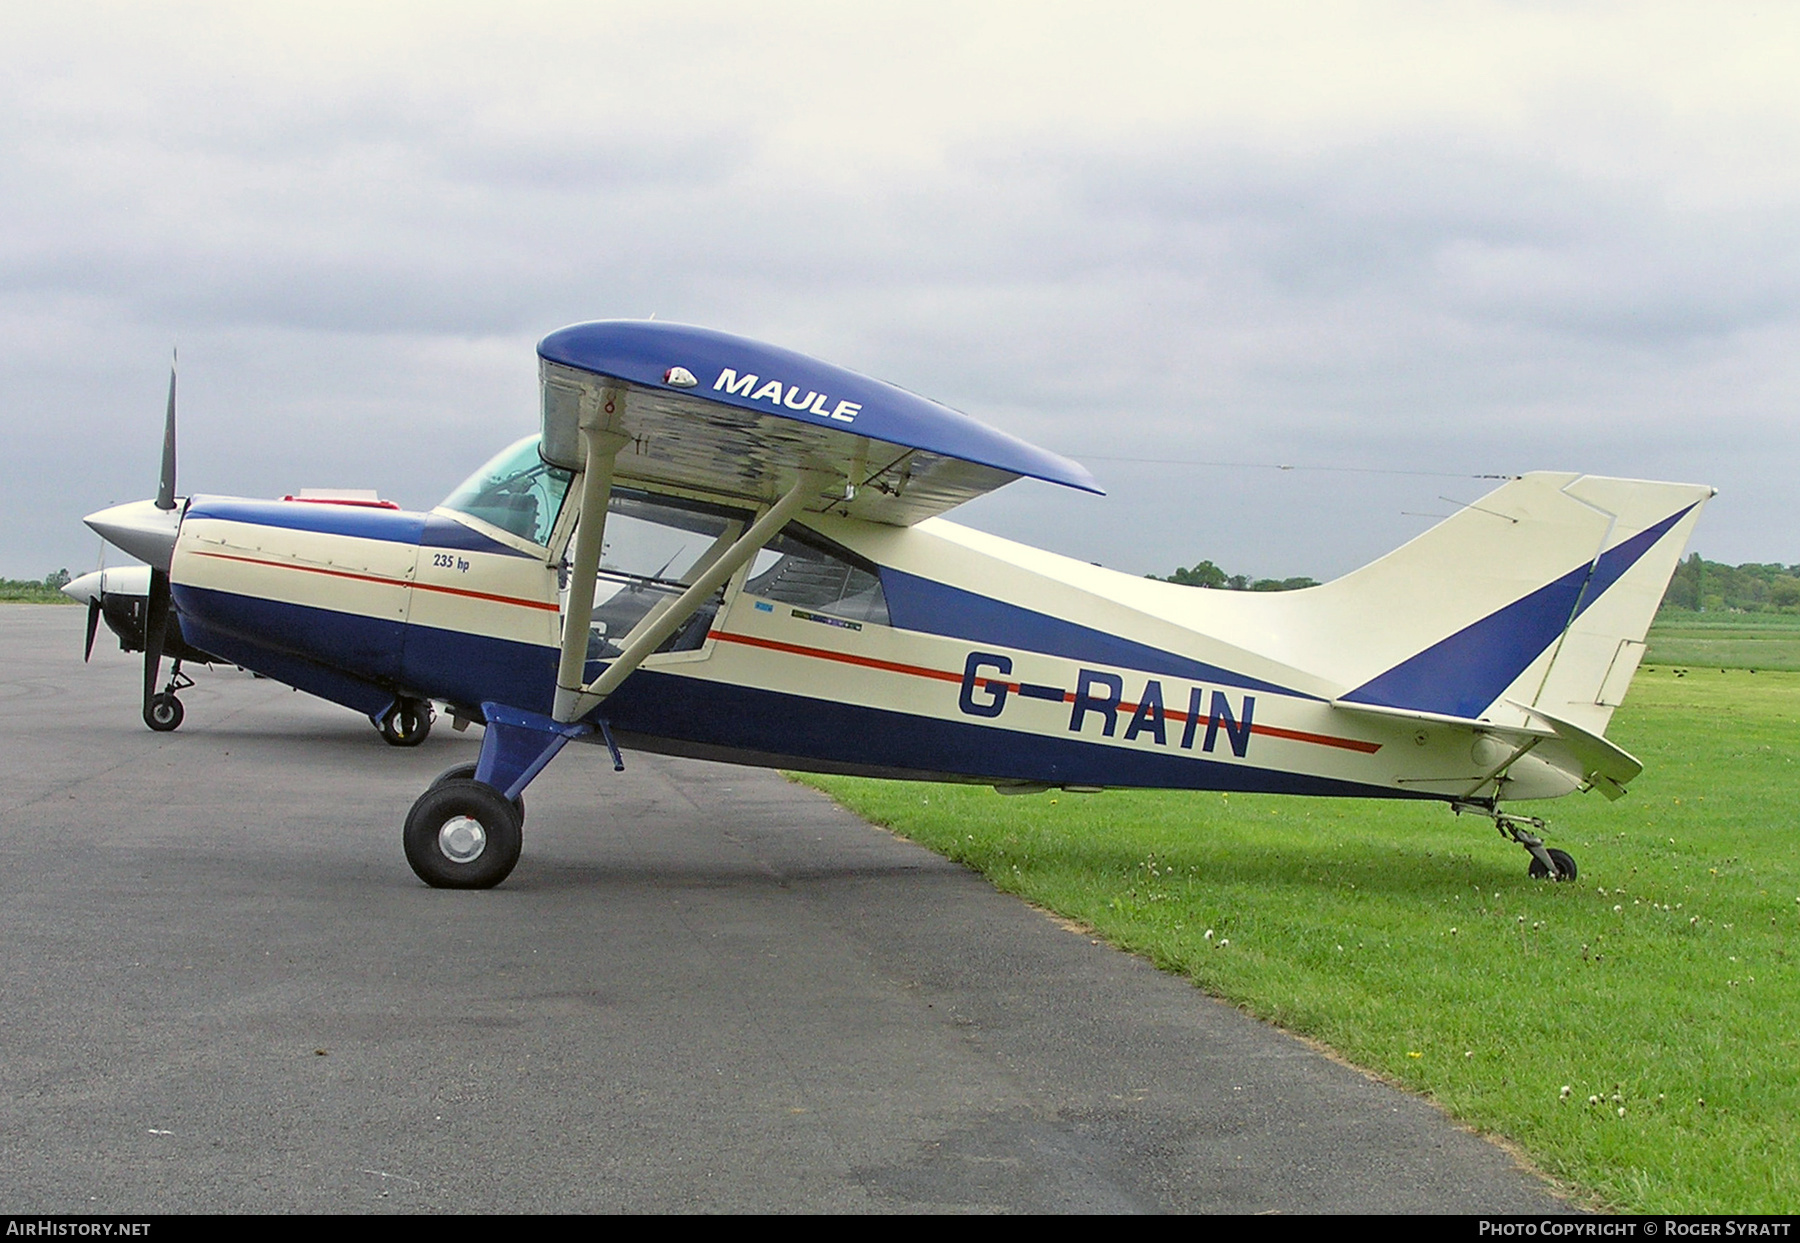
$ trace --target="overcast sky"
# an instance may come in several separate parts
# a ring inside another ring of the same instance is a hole
[[[651,315],[755,336],[899,383],[1087,464],[1110,491],[1104,500],[1023,481],[951,515],[985,529],[1141,574],[1209,559],[1252,574],[1333,576],[1382,553],[1493,485],[1477,476],[1550,468],[1707,482],[1720,489],[1693,546],[1711,559],[1799,562],[1800,9],[1722,4],[774,4],[344,5],[4,5],[0,14],[0,576],[27,577],[96,563],[82,513],[154,494],[170,346],[181,348],[181,491],[277,496],[304,487],[372,487],[410,507],[430,507],[501,444],[535,427],[535,341],[572,321]]]

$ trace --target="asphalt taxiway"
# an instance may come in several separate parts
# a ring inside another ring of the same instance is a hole
[[[438,771],[475,756],[480,731],[438,730],[417,750],[391,749],[355,714],[234,670],[199,671],[179,733],[151,734],[137,716],[141,666],[100,638],[92,664],[80,663],[83,609],[0,605],[0,1208],[10,1213],[294,1212],[891,1211],[1566,1212],[1543,1182],[1424,1102],[1379,1084],[1133,958],[1074,931],[770,772],[632,755],[616,775],[600,748],[571,748],[529,788],[524,858],[503,887],[482,893],[432,891],[416,881],[401,855],[399,829],[410,803]]]

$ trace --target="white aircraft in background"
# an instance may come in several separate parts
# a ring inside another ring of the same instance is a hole
[[[84,661],[90,658],[101,619],[118,639],[122,652],[148,651],[148,615],[152,570],[147,564],[101,568],[75,578],[61,588],[62,592],[88,607]],[[156,670],[149,664],[142,718],[152,731],[163,732],[177,730],[186,715],[177,693],[196,684],[183,670],[183,664],[219,664],[219,658],[184,641],[178,615],[168,616],[163,633],[161,655],[172,659],[171,676],[163,691],[155,690]],[[407,699],[396,702],[371,721],[390,746],[415,747],[428,736],[434,717],[430,702]],[[397,504],[380,500],[375,492],[306,489],[282,499],[288,501],[357,505],[398,510]]]
[[[414,804],[402,832],[408,862],[431,886],[489,887],[505,879],[521,854],[524,789],[569,740],[625,748],[800,770],[990,784],[1004,792],[1141,787],[1433,800],[1484,815],[1530,853],[1533,875],[1573,878],[1574,860],[1542,843],[1543,822],[1502,805],[1592,789],[1616,799],[1642,765],[1603,736],[1644,651],[1644,636],[1711,488],[1548,472],[1514,479],[1389,555],[1332,583],[1282,594],[1208,591],[1113,572],[955,525],[942,513],[1022,476],[1097,493],[1086,469],[899,388],[788,351],[712,331],[657,322],[615,321],[567,327],[541,342],[541,432],[506,447],[430,513],[174,494],[173,401],[159,498],[94,513],[88,525],[150,566],[145,608],[146,711],[177,688],[156,689],[168,638],[380,719],[408,706],[440,702],[458,722],[486,725],[479,762],[447,771]]]

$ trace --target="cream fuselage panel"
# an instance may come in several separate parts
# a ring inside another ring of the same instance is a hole
[[[416,544],[202,517],[190,517],[182,523],[171,570],[172,579],[182,585],[403,623],[408,619],[418,548]]]

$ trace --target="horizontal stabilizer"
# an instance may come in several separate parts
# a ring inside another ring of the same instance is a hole
[[[1343,712],[1391,720],[1415,722],[1420,724],[1457,726],[1505,737],[1532,738],[1551,738],[1556,736],[1555,729],[1513,725],[1499,726],[1489,720],[1379,705],[1372,705],[1339,699],[1330,701],[1333,708]]]
[[[1601,736],[1537,707],[1521,704],[1513,704],[1546,723],[1583,766],[1583,777],[1610,800],[1615,800],[1624,794],[1626,785],[1642,772],[1643,764],[1629,753]]]
[[[1498,724],[1493,721],[1339,700],[1331,701],[1334,709],[1351,714],[1434,727],[1449,726],[1467,730],[1471,735],[1495,739],[1511,750],[1511,756],[1495,766],[1499,773],[1528,753],[1599,791],[1611,801],[1624,795],[1627,785],[1642,772],[1643,764],[1616,744],[1573,723],[1522,703],[1508,703],[1541,724]],[[1484,778],[1467,792],[1472,797],[1482,792],[1488,778]]]

